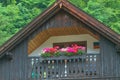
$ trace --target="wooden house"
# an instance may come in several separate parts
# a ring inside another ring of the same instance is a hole
[[[120,80],[120,35],[116,33],[109,28],[80,9],[79,9],[70,3],[66,0],[58,0],[41,14],[32,21],[24,28],[4,44],[0,48],[0,80]],[[40,56],[41,52],[42,49],[46,47],[52,47],[55,45],[60,45],[64,46],[69,45],[72,43],[80,44],[86,47],[86,53],[83,55],[74,56],[70,57],[53,57],[47,58],[45,59]]]

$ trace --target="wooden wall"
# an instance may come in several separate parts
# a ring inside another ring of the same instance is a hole
[[[25,40],[19,44],[12,50],[9,52],[13,53],[13,60],[9,61],[8,59],[4,57],[1,59],[0,60],[0,80],[27,80],[27,75],[28,77],[27,70],[27,40]]]
[[[47,20],[49,21],[45,22],[42,26],[37,25],[39,26],[36,26],[37,28],[35,32],[30,35],[32,36],[29,36],[31,41],[31,38],[33,38],[38,34],[44,30],[47,30],[49,28],[54,28],[67,27],[86,27],[86,25],[82,23],[82,22],[78,20],[74,17],[69,14],[63,10],[59,11],[58,13],[55,13],[57,14],[53,16],[49,19]]]
[[[120,54],[118,53],[117,53],[116,49],[116,45],[107,39],[103,37],[102,36],[100,42],[100,46],[101,60],[101,75],[104,76],[115,76],[113,77],[117,76],[115,77],[120,77]]]

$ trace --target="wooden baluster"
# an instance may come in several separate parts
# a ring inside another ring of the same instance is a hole
[[[78,58],[78,73],[80,76],[84,76],[82,74],[82,59],[80,58]]]
[[[57,70],[56,72],[57,67],[56,60],[54,60],[54,78],[55,80],[57,73],[56,75]]]
[[[67,64],[66,62],[67,68],[66,69],[67,73],[67,77],[69,77],[70,74],[69,73],[70,63],[68,58],[67,60]]]
[[[73,76],[77,75],[76,74],[76,68],[77,64],[76,66],[76,61],[74,57],[73,60]]]
[[[74,66],[75,64],[74,73],[75,77],[79,76],[78,75],[78,62],[77,58],[74,58]]]
[[[58,60],[55,60],[55,78],[59,77],[58,76],[58,71],[59,67],[58,64]]]
[[[35,79],[35,61],[33,57],[32,59],[32,64],[31,62],[32,66],[32,70],[31,75],[32,79]]]
[[[76,61],[76,66],[77,64],[76,68],[76,72],[77,76],[76,77],[81,75],[79,75],[80,73],[80,67],[79,62],[79,58],[77,58]]]
[[[94,76],[94,70],[95,66],[93,65],[95,65],[94,60],[94,55],[90,56],[90,76]]]
[[[89,69],[90,70],[89,73],[90,76],[93,76],[94,68],[94,55],[90,55],[90,58]]]
[[[81,76],[79,75],[80,73],[80,64],[79,66],[80,62],[78,57],[76,60],[77,68],[77,76]]]
[[[35,78],[35,62],[33,57],[32,62],[33,60],[32,65],[32,74],[31,72],[32,78],[34,80]]]
[[[31,77],[33,80],[34,76],[34,73],[33,75],[34,69],[34,59],[32,57],[31,62],[31,68],[32,68],[31,73]]]
[[[46,69],[46,80],[48,79],[48,61],[47,59],[45,63]]]
[[[56,77],[55,76],[55,75],[54,68],[55,70],[54,60],[52,60],[52,78]]]
[[[89,60],[88,67],[88,76],[91,76],[92,74],[93,68],[92,70],[93,66],[92,55],[89,55],[88,60]]]
[[[59,69],[60,71],[59,64],[59,60],[56,60],[56,78],[60,77],[59,76]]]
[[[61,77],[61,73],[62,69],[61,70],[62,65],[61,64],[61,60],[58,60],[59,72],[58,76],[59,75],[58,77],[60,78]]]
[[[83,78],[84,74],[84,64],[87,64],[85,63],[86,59],[85,57],[84,59],[85,55],[81,57],[81,75]]]
[[[46,61],[48,62],[48,67],[47,65],[48,69],[48,78],[52,77],[51,76],[51,64],[50,60]]]
[[[31,58],[31,78],[34,78],[34,58]]]
[[[73,76],[73,69],[74,65],[73,62],[74,64],[73,59],[71,59],[71,70],[70,68],[71,72],[71,76]]]
[[[40,79],[39,78],[39,74],[40,76],[39,71],[38,62],[38,58],[36,58],[36,64],[35,62],[36,68],[36,80]]]
[[[34,58],[34,63],[33,67],[34,65],[34,70],[33,74],[34,76],[34,80],[37,80],[37,68],[36,63],[37,65],[36,60],[38,59]]]
[[[70,58],[69,61],[69,76],[71,76],[71,72],[72,68],[71,70],[72,66],[72,62]]]
[[[94,68],[93,75],[96,76],[97,75],[96,71],[97,73],[97,67],[100,67],[98,66],[97,65],[97,57],[98,59],[97,55],[94,55]]]
[[[70,68],[70,62],[68,58],[67,63],[67,75],[69,78],[70,74],[69,72]]]
[[[40,79],[42,79],[42,63],[40,63],[39,69],[40,73],[39,71],[40,75]]]
[[[38,61],[40,61],[38,57],[37,57],[36,61],[37,59],[36,65],[37,63],[37,80],[41,79],[40,78],[40,70],[39,65],[40,67],[40,62]]]
[[[78,65],[78,58],[76,58],[75,61],[76,68],[75,69],[75,75],[76,77],[80,74],[78,74],[79,70]]]
[[[64,60],[65,64],[65,77],[67,77],[67,60]]]
[[[73,60],[71,58],[70,62],[71,60],[70,69],[70,75],[72,78],[73,73],[72,75],[73,71]]]
[[[44,79],[46,79],[47,75],[46,68],[48,67],[46,66],[47,60],[44,60],[44,68],[43,66],[44,70],[43,75],[44,75]]]
[[[86,55],[86,63],[84,69],[84,77],[88,76],[88,71],[89,61],[89,57],[90,56]]]
[[[41,73],[40,77],[41,75],[41,80],[43,79],[43,62],[42,60],[40,67],[40,75]]]
[[[38,73],[37,68],[38,70],[37,64],[35,67],[35,80],[38,80]]]
[[[41,71],[42,73],[41,78],[44,79],[44,61],[42,61],[42,66]]]
[[[65,67],[64,60],[61,60],[61,77],[64,77]]]
[[[59,61],[60,73],[59,77],[61,78],[62,72],[62,63],[60,59]]]
[[[84,55],[83,57],[82,55],[81,61],[82,67],[81,65],[82,69],[81,67],[81,74],[83,78],[84,76],[85,68],[84,70],[85,66],[86,62],[85,63],[86,59],[86,55]]]

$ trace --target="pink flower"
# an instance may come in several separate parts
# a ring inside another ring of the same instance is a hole
[[[67,52],[73,53],[77,53],[77,50],[73,48],[69,47],[68,49],[67,47]]]
[[[43,51],[43,53],[53,53],[57,52],[57,49],[55,48],[44,48]]]
[[[69,53],[78,54],[76,53],[80,50],[85,51],[86,48],[83,46],[79,46],[76,44],[72,44],[71,47],[61,48],[60,50],[59,46],[56,46],[52,48],[45,48],[43,49],[43,53],[51,53],[49,54],[53,55],[57,52],[65,52]]]
[[[85,51],[86,48],[84,47],[82,47],[81,50]]]
[[[62,48],[58,51],[62,52],[66,52],[67,50],[67,48]]]
[[[53,47],[56,49],[57,49],[61,48],[58,46]]]
[[[43,54],[44,53],[50,52],[50,48],[44,48],[43,50]]]
[[[86,48],[82,46],[79,46],[79,49],[84,51]]]

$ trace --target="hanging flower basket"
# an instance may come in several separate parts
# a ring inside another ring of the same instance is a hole
[[[61,48],[58,47],[60,46],[56,46],[52,48],[44,48],[42,51],[41,57],[46,58],[51,57],[55,57],[66,56],[70,56],[68,57],[73,56],[85,54],[85,49],[87,49],[83,46],[79,46],[76,44],[72,44],[71,47]]]

